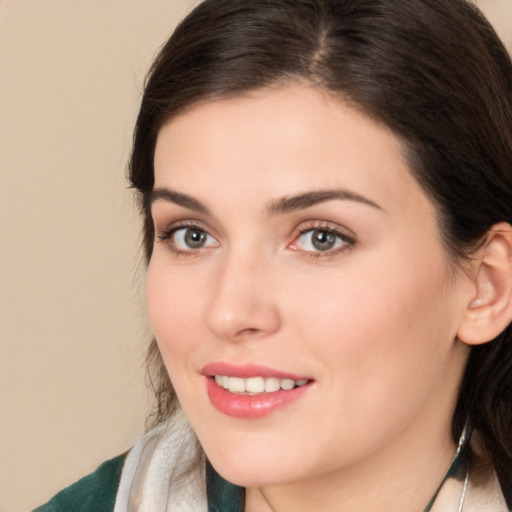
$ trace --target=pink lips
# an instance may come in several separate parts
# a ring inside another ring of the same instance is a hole
[[[300,376],[259,365],[234,365],[226,363],[213,363],[205,366],[201,372],[205,377],[207,393],[212,405],[226,415],[238,418],[255,419],[269,415],[277,409],[296,401],[306,393],[311,387],[312,381],[308,376]],[[295,381],[306,379],[310,381],[306,385],[289,390],[282,390],[252,395],[248,395],[232,393],[217,384],[214,379],[213,375],[225,375],[233,377],[247,378],[259,376],[264,377],[275,377],[279,379],[291,379]]]
[[[226,375],[234,377],[247,378],[259,376],[264,377],[275,377],[281,379],[291,379],[297,381],[303,379],[311,379],[307,376],[301,376],[281,371],[264,366],[255,364],[237,365],[227,363],[220,362],[208,364],[204,367],[201,372],[205,376]]]

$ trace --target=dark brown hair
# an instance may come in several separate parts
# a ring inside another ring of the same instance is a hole
[[[154,233],[147,200],[154,184],[153,161],[156,137],[163,123],[199,102],[242,95],[255,89],[302,80],[338,95],[374,119],[386,125],[403,141],[411,172],[437,207],[441,234],[446,248],[459,262],[470,256],[492,225],[501,221],[512,223],[512,64],[509,56],[493,30],[475,6],[463,0],[205,0],[187,16],[161,50],[149,73],[136,126],[130,170],[131,184],[138,190],[144,221],[144,245],[147,259],[151,257]],[[510,326],[492,342],[472,348],[454,413],[453,436],[457,440],[467,418],[481,431],[508,500],[512,499],[512,334]],[[179,406],[154,340],[147,356],[157,397],[156,421],[163,421]]]

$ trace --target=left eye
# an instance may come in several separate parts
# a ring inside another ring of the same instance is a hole
[[[215,239],[205,231],[199,228],[191,227],[184,227],[175,230],[172,235],[172,242],[178,249],[183,250],[199,249],[210,246],[216,245]]]
[[[310,252],[324,252],[334,250],[350,244],[349,240],[341,234],[330,230],[322,229],[311,229],[301,233],[293,247],[297,249]]]

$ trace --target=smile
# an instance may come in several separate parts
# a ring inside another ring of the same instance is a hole
[[[219,411],[225,415],[236,418],[255,420],[269,415],[298,401],[307,394],[309,390],[315,387],[315,380],[306,375],[298,375],[268,367],[254,364],[238,365],[222,362],[207,364],[201,371],[205,384],[207,396],[211,404]]]
[[[301,379],[296,381],[292,379],[280,379],[276,377],[266,377],[260,376],[245,378],[222,375],[215,375],[215,381],[217,385],[227,390],[231,393],[243,394],[248,395],[252,395],[276,392],[280,390],[288,391],[298,387],[302,387],[308,383],[308,379]]]

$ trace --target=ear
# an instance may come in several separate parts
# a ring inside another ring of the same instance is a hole
[[[478,252],[473,262],[474,274],[474,295],[469,302],[464,313],[458,332],[458,339],[466,344],[473,345],[483,344],[492,340],[502,332],[512,322],[512,226],[506,222],[495,224],[488,232],[483,246]]]

